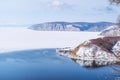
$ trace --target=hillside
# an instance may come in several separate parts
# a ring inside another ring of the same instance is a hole
[[[101,32],[100,35],[105,36],[120,36],[120,28],[118,26],[114,25],[115,26],[111,26]]]
[[[48,22],[44,23],[32,25],[31,27],[28,28],[30,29],[42,31],[101,31],[109,27],[110,26],[114,25],[114,23],[108,22],[96,22],[92,23],[88,22]]]
[[[72,52],[69,57],[76,59],[87,60],[96,60],[111,61],[115,61],[120,59],[120,49],[118,45],[120,45],[120,37],[104,37],[102,38],[92,39],[88,41],[86,41],[83,43],[82,43],[75,48]]]

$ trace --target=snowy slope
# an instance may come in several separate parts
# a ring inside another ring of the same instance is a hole
[[[48,22],[44,23],[32,25],[31,27],[28,28],[30,29],[44,31],[100,31],[105,29],[112,25],[114,25],[114,23],[108,22],[92,22],[94,23],[90,22],[92,23],[88,22]]]
[[[114,25],[115,26],[111,26],[100,33],[100,35],[105,36],[120,36],[120,28],[118,26]]]
[[[77,58],[77,60],[79,56],[79,59],[86,60],[100,60],[111,61],[115,61],[119,59],[119,54],[115,52],[119,52],[120,50],[119,46],[120,44],[120,37],[106,37],[102,38],[92,39],[81,44],[76,47],[71,54],[71,55],[76,56],[78,57]],[[72,58],[76,58],[76,57],[72,57]]]

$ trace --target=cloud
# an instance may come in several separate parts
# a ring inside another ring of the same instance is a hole
[[[102,8],[101,11],[108,13],[115,13],[117,11],[113,8],[115,7],[110,6],[106,6]]]
[[[112,6],[102,6],[104,7],[100,7],[92,8],[93,11],[94,9],[94,13],[106,14],[110,13],[109,14],[111,13],[112,14],[117,12],[115,8]]]
[[[53,0],[52,4],[51,5],[56,8],[58,8],[64,6],[64,3],[59,0]]]
[[[104,9],[109,12],[114,11],[113,7],[109,6],[108,6]]]
[[[50,4],[51,7],[58,9],[72,9],[72,5],[66,3],[61,0],[53,0]]]

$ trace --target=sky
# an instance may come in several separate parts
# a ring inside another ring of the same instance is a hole
[[[109,0],[0,0],[0,25],[5,24],[16,24],[14,25],[21,24],[34,24],[46,22],[60,21],[75,22],[96,22],[103,21],[116,22],[117,17],[120,13],[120,7],[115,5],[109,5],[111,4],[107,1]]]

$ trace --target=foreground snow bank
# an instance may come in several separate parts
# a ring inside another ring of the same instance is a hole
[[[49,31],[36,31],[21,27],[10,27],[4,28],[6,27],[1,27],[0,30],[0,52],[4,52],[20,50],[32,49],[47,48],[56,48],[69,47],[73,47],[73,48],[80,43],[89,39],[96,38],[99,33],[97,32],[67,32],[51,31],[53,32]]]

